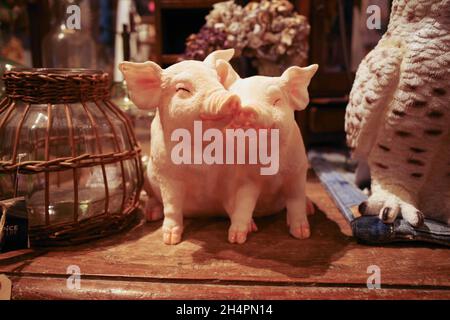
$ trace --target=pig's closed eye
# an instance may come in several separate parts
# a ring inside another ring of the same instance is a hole
[[[278,104],[281,100],[281,98],[276,99],[273,103],[273,106],[277,106]]]
[[[175,87],[177,93],[184,97],[186,97],[190,95],[191,93],[191,91],[188,84],[182,83],[177,83]]]

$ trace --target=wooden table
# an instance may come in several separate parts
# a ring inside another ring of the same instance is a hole
[[[0,255],[0,273],[6,274],[13,282],[12,299],[51,299],[55,298],[110,299],[352,299],[450,299],[450,250],[439,246],[423,245],[402,245],[379,247],[361,245],[351,238],[350,228],[316,177],[310,173],[307,192],[317,207],[315,215],[311,217],[312,238],[305,240],[295,240],[288,235],[284,214],[255,220],[260,230],[243,245],[232,245],[227,243],[228,221],[224,219],[186,220],[184,241],[175,247],[162,244],[161,222],[143,223],[123,234],[82,245],[68,248],[29,250]],[[81,289],[71,289],[67,287],[67,268],[72,265],[79,266],[81,273]],[[379,266],[381,273],[381,289],[368,289],[366,284],[368,276],[367,270],[370,265]]]

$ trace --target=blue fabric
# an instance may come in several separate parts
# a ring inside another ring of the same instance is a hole
[[[395,242],[416,241],[421,241],[450,246],[450,226],[442,223],[427,219],[425,219],[424,224],[419,227],[414,227],[406,221],[402,219],[397,219],[391,224],[386,224],[380,220],[377,216],[362,216],[352,221],[351,226],[354,236],[358,239],[364,242],[374,244],[382,244]]]

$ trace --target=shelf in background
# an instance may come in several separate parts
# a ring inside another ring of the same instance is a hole
[[[161,0],[163,1],[159,1],[162,9],[170,8],[174,8],[178,9],[183,8],[205,8],[212,7],[215,3],[223,1],[221,0]]]
[[[183,55],[181,54],[164,54],[161,56],[161,60],[162,64],[173,64],[179,62],[181,58],[182,60]]]

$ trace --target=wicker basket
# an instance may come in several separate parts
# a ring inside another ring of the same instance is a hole
[[[135,210],[139,204],[139,195],[143,185],[143,176],[140,150],[128,118],[122,111],[109,101],[108,74],[99,71],[76,69],[15,69],[5,72],[3,78],[6,88],[6,95],[0,102],[0,200],[25,195],[29,215],[30,237],[32,245],[63,245],[77,243],[111,234],[122,230],[136,220]]]

